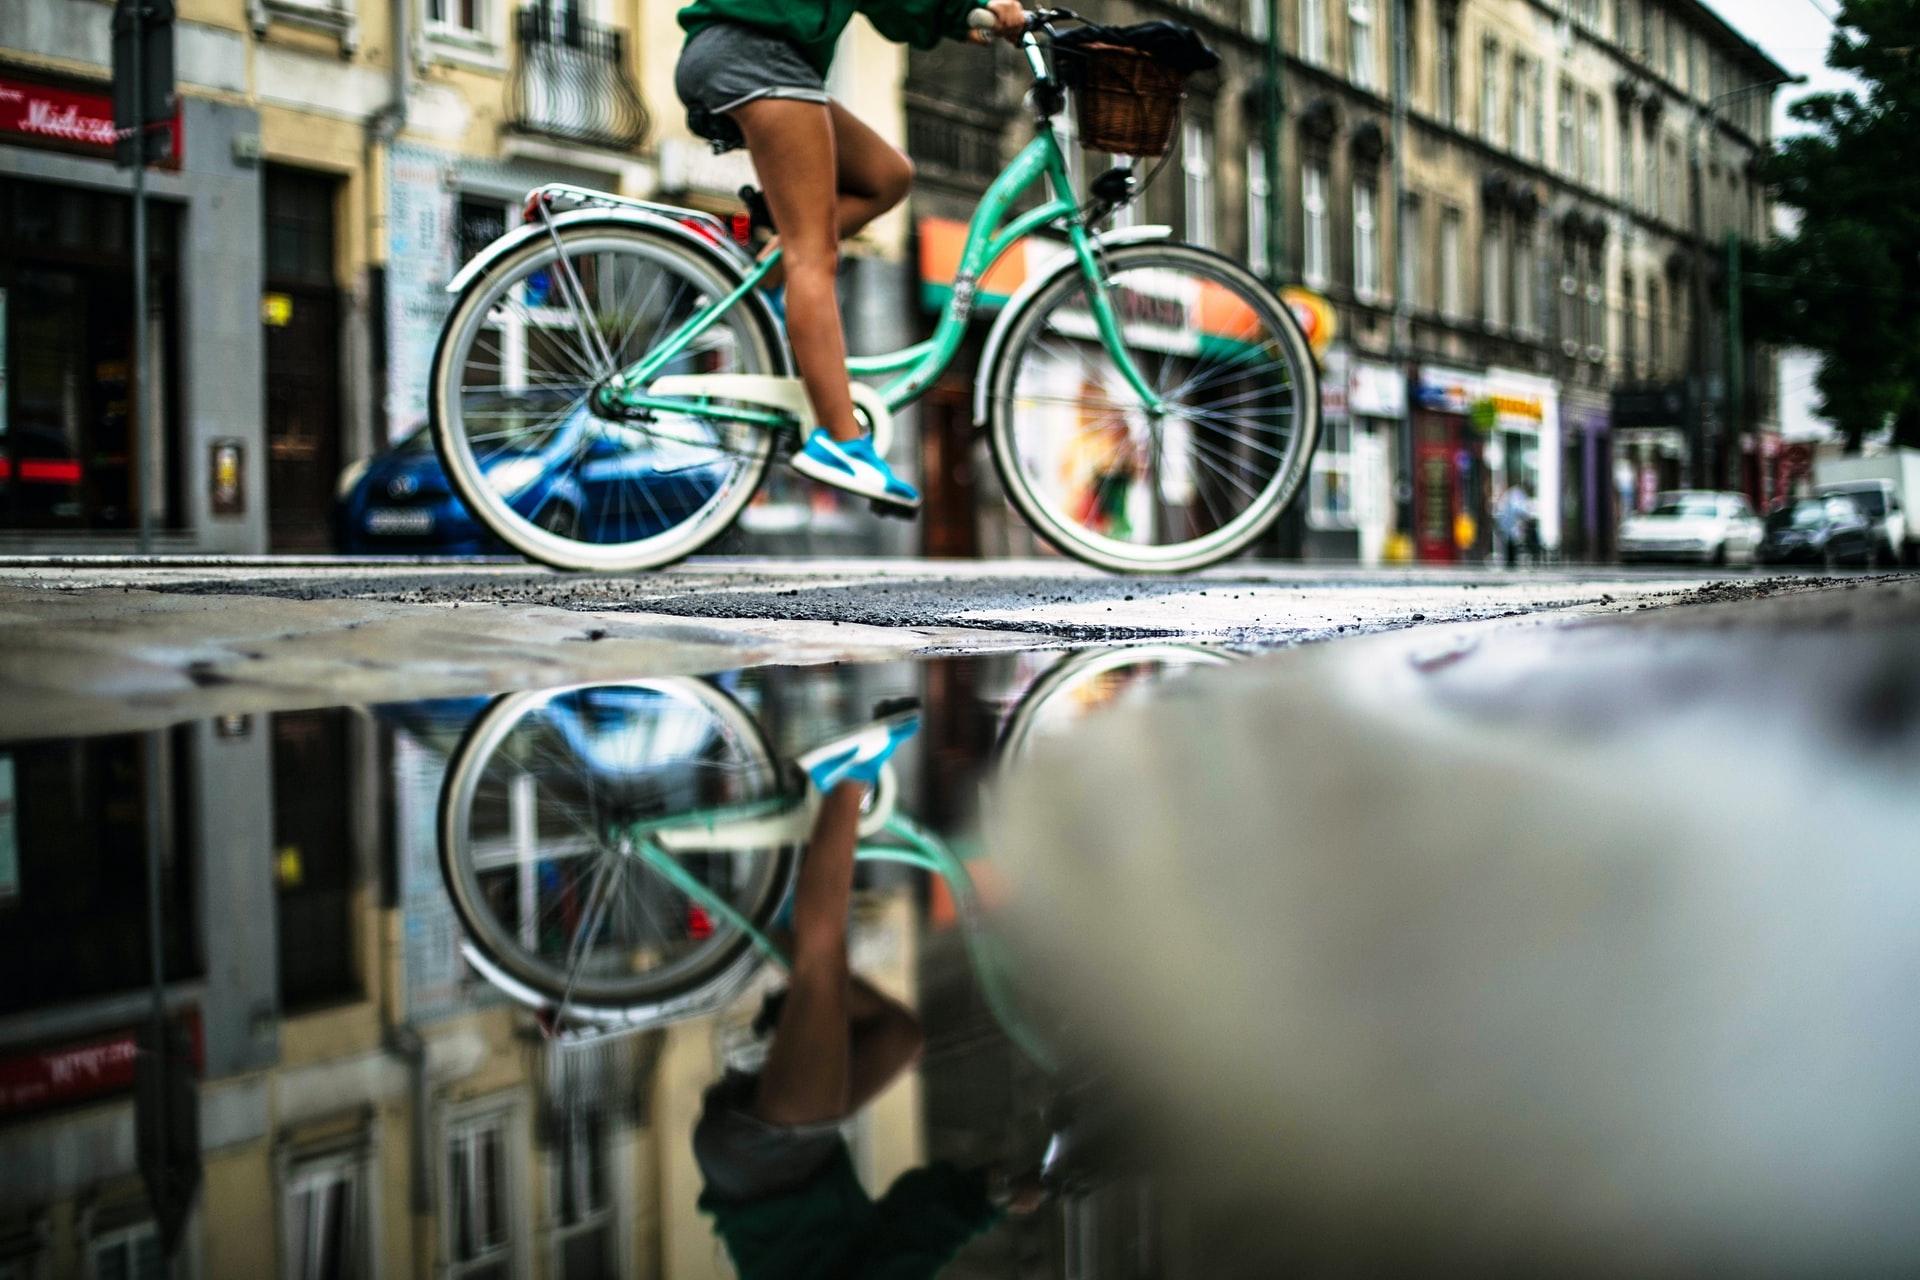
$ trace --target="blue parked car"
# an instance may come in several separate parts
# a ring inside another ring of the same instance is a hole
[[[521,513],[534,513],[541,526],[567,536],[595,542],[629,542],[652,535],[679,521],[708,501],[724,481],[725,469],[710,449],[664,443],[655,456],[601,439],[593,440],[576,456],[580,436],[568,427],[544,433],[538,448],[504,450],[489,463],[488,473]],[[511,550],[489,534],[474,518],[452,489],[424,426],[382,452],[345,468],[337,484],[334,543],[342,554],[511,555]]]

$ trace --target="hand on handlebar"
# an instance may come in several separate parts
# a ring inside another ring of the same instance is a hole
[[[1027,30],[1027,12],[1019,0],[989,0],[985,7],[975,9],[968,15],[968,23],[972,29],[972,38],[977,43],[986,43],[996,36],[1007,40],[1011,43],[1018,43]]]

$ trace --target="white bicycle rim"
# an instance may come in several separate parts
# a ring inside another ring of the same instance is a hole
[[[1109,276],[1156,267],[1231,283],[1258,305],[1256,313],[1280,351],[1275,366],[1284,366],[1293,389],[1291,430],[1273,474],[1246,508],[1201,537],[1168,544],[1142,543],[1106,536],[1084,527],[1069,514],[1022,465],[1015,415],[1022,397],[1013,385],[1046,320],[1063,298],[1085,286],[1077,265],[1068,262],[1054,280],[1036,292],[1012,322],[997,366],[987,371],[990,441],[996,465],[1010,501],[1034,529],[1058,549],[1089,564],[1116,572],[1169,573],[1193,571],[1238,555],[1270,529],[1298,493],[1320,425],[1317,380],[1308,346],[1286,305],[1255,277],[1221,255],[1186,244],[1157,243],[1115,247],[1100,256]],[[1112,365],[1096,338],[1085,346],[1094,358]]]
[[[452,486],[478,520],[516,552],[553,567],[575,571],[630,572],[663,567],[690,555],[730,527],[756,491],[768,466],[774,441],[769,431],[737,425],[727,428],[734,440],[737,464],[719,490],[691,516],[652,536],[627,542],[596,543],[566,536],[520,514],[489,480],[456,408],[468,359],[494,308],[546,262],[604,252],[646,258],[717,300],[739,283],[711,262],[660,235],[641,228],[589,224],[558,231],[559,251],[548,237],[536,238],[471,281],[446,319],[431,374],[430,417],[436,446]],[[716,322],[734,334],[744,366],[732,372],[778,373],[774,342],[750,309],[743,306]]]

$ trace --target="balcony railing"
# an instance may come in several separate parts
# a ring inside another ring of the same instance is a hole
[[[644,139],[651,124],[626,64],[624,32],[578,18],[572,10],[533,5],[516,12],[517,62],[509,93],[508,120],[514,131],[618,150],[633,149]]]

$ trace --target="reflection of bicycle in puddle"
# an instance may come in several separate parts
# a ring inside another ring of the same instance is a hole
[[[822,743],[793,762],[781,762],[751,715],[727,693],[698,678],[669,678],[507,695],[495,701],[471,725],[452,758],[440,799],[439,838],[443,876],[464,931],[467,959],[491,982],[560,1025],[654,1026],[715,1010],[737,995],[766,960],[783,960],[771,936],[820,801],[805,772],[871,728]],[[862,814],[858,858],[906,865],[942,878],[950,890],[970,959],[988,1006],[1020,1049],[1045,1068],[1054,1058],[1016,992],[1002,941],[988,926],[965,857],[898,810],[898,780],[888,764]],[[998,748],[1001,768],[1025,756],[1037,741],[1139,687],[1185,670],[1229,661],[1226,655],[1185,646],[1153,645],[1071,654],[1041,675],[1010,714]]]

